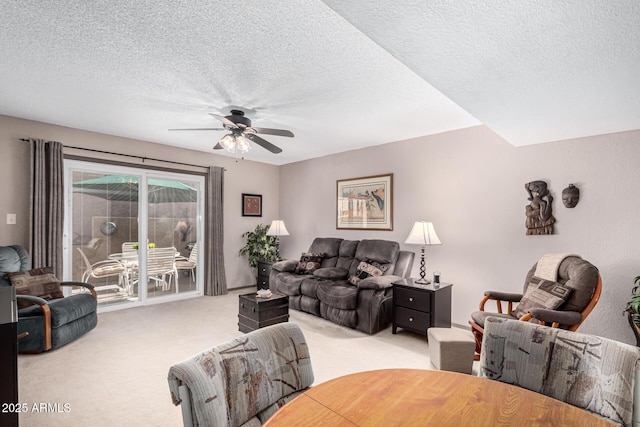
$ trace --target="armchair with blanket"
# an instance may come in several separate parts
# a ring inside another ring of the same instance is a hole
[[[401,251],[398,242],[383,240],[346,240],[339,238],[316,238],[312,243],[307,253],[303,253],[300,260],[285,260],[273,264],[269,279],[270,289],[281,294],[288,295],[290,308],[320,316],[337,324],[360,330],[369,334],[374,334],[390,324],[392,315],[392,282],[410,275],[414,258],[414,252]]]
[[[476,361],[481,350],[485,321],[490,316],[533,322],[575,332],[593,309],[598,301],[602,290],[602,281],[598,270],[594,265],[577,255],[569,254],[546,254],[528,271],[522,293],[509,293],[493,291],[486,291],[480,303],[479,310],[472,313],[470,323],[476,342]],[[495,301],[497,312],[485,311],[485,304],[489,301]],[[503,312],[502,302],[507,304],[507,311]]]

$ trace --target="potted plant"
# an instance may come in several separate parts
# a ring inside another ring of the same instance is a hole
[[[270,226],[266,225],[258,224],[254,230],[246,232],[241,236],[246,239],[246,245],[239,251],[240,255],[246,256],[249,261],[249,265],[253,268],[257,268],[258,261],[263,261],[272,262],[276,261],[280,258],[279,249],[276,243],[277,241],[277,236],[267,236],[267,232]]]
[[[637,345],[640,346],[640,276],[637,276],[634,280],[634,286],[632,289],[632,293],[631,298],[628,302],[625,310],[627,314],[630,325],[633,331],[637,341]]]

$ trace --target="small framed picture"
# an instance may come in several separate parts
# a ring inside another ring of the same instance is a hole
[[[262,195],[250,194],[242,193],[242,216],[262,217]]]

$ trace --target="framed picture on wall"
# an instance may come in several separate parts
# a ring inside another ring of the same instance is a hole
[[[384,230],[393,231],[392,215],[393,209],[392,203],[393,189],[393,173],[375,176],[338,180],[337,185],[336,212],[336,229],[345,229]]]
[[[262,195],[250,194],[242,193],[242,216],[262,217]]]

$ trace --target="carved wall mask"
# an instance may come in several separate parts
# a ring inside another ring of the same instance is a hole
[[[568,184],[570,185],[562,191],[562,201],[565,207],[570,208],[574,208],[578,204],[579,198],[579,189],[572,184]]]

